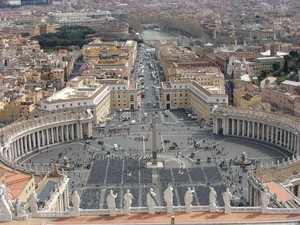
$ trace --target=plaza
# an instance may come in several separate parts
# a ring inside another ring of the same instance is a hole
[[[54,146],[50,146],[28,155],[18,161],[23,167],[40,171],[52,171],[55,164],[62,164],[65,156],[74,168],[66,172],[70,179],[69,184],[69,192],[78,191],[81,197],[81,209],[107,209],[105,198],[110,190],[118,194],[116,201],[117,208],[123,208],[123,194],[129,189],[134,196],[132,207],[146,207],[146,195],[150,188],[157,194],[155,198],[157,206],[165,206],[162,193],[170,183],[174,189],[174,206],[184,206],[184,195],[188,187],[195,190],[193,206],[209,205],[208,195],[210,187],[214,187],[217,193],[218,206],[223,206],[222,194],[227,186],[235,196],[232,203],[236,206],[247,206],[247,167],[242,167],[234,163],[236,159],[240,158],[244,151],[253,162],[249,169],[255,167],[257,161],[264,163],[272,164],[292,156],[288,152],[274,145],[247,139],[213,134],[210,126],[205,125],[201,129],[198,123],[188,119],[183,110],[175,110],[167,118],[159,110],[157,114],[157,137],[158,161],[164,161],[165,168],[159,169],[153,169],[145,168],[145,162],[151,160],[152,152],[152,129],[150,124],[151,118],[147,118],[134,125],[129,125],[121,120],[118,114],[105,128],[93,127],[93,138],[71,141]],[[138,120],[140,113],[134,113],[131,118]],[[114,146],[116,143],[118,147],[116,151]]]

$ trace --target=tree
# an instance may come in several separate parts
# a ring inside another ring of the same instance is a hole
[[[273,70],[274,71],[278,71],[280,68],[280,63],[276,62],[275,63],[274,62],[272,66]]]
[[[298,58],[299,55],[297,51],[290,51],[289,55],[294,58]]]

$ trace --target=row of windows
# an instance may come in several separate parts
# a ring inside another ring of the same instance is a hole
[[[117,106],[115,105],[117,104],[113,104],[113,107]],[[121,105],[122,104],[118,104],[119,108]],[[122,105],[125,106],[126,106],[126,104]]]
[[[72,107],[73,106],[73,102],[72,104],[71,102],[69,106]],[[82,103],[77,103],[78,106],[82,105],[80,104]],[[59,108],[59,105],[56,105],[56,108]],[[86,103],[85,101],[83,105],[86,105]],[[62,106],[63,107],[65,107],[64,103]],[[75,107],[75,104],[74,105]],[[46,109],[46,106],[45,107]]]

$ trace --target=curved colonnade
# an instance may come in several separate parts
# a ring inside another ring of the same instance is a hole
[[[84,137],[88,137],[92,136],[92,128],[93,116],[90,112],[86,111],[84,112],[73,113],[67,112],[47,115],[38,117],[31,119],[18,122],[5,127],[0,130],[0,153],[2,161],[3,161],[11,165],[16,160],[32,152],[50,145],[57,144],[77,139],[81,139]]]
[[[213,124],[214,122],[213,132],[216,134],[220,134],[232,136],[237,136],[254,139],[262,141],[273,144],[285,149],[294,155],[299,156],[299,145],[300,123],[299,119],[294,117],[288,116],[284,116],[279,114],[262,111],[246,109],[231,107],[218,107],[212,112],[213,116]]]

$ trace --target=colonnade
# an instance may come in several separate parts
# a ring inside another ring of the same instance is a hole
[[[13,125],[7,128],[7,129],[1,130],[0,134],[5,132],[7,130],[10,136],[2,143],[2,156],[7,160],[11,162],[31,152],[47,146],[59,143],[67,142],[72,140],[79,139],[92,136],[92,122],[93,120],[92,115],[80,115],[75,116],[73,115],[60,117],[56,114],[57,115],[49,115],[43,118],[39,118],[39,120],[27,121],[23,122],[29,124],[28,127],[19,124]],[[17,128],[23,127],[22,132]]]
[[[245,110],[236,108],[222,107],[222,109],[217,110],[213,113],[214,125],[214,133],[217,134],[221,133],[225,135],[229,135],[238,136],[255,139],[267,142],[284,148],[293,153],[298,155],[299,151],[299,138],[300,128],[298,119],[280,117],[276,114],[265,112],[250,110]]]

